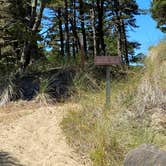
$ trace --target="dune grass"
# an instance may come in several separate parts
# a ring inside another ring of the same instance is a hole
[[[153,99],[158,97],[160,99],[155,102],[160,103],[164,98],[164,93],[163,89],[165,88],[163,82],[165,80],[164,69],[165,62],[163,60],[166,54],[163,53],[166,47],[161,44],[152,50],[150,54],[154,53],[156,57],[148,57],[145,67],[141,68],[136,67],[126,70],[127,76],[123,79],[119,80],[113,79],[111,85],[111,107],[109,110],[104,108],[105,100],[105,95],[104,82],[101,83],[99,89],[95,91],[85,90],[78,87],[76,96],[72,98],[72,102],[76,103],[80,107],[69,109],[69,112],[62,122],[62,127],[70,144],[77,150],[90,158],[94,166],[119,166],[123,165],[123,161],[126,153],[131,149],[141,144],[145,143],[154,144],[165,150],[166,148],[166,136],[162,133],[156,131],[150,127],[146,116],[142,115],[141,118],[137,118],[137,112],[145,111],[146,106],[151,104],[153,107]],[[146,95],[152,97],[145,97]],[[155,77],[156,73],[158,77]]]

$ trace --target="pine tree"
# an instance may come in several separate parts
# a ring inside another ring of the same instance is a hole
[[[106,55],[112,53],[113,55],[117,54],[122,57],[124,63],[129,64],[129,57],[130,51],[128,50],[129,44],[127,33],[128,27],[136,28],[135,19],[135,15],[139,14],[138,6],[135,0],[73,0],[69,1],[67,0],[63,0],[63,5],[59,4],[55,5],[54,6],[52,2],[49,6],[53,8],[55,16],[53,24],[54,28],[50,30],[50,44],[53,49],[54,53],[59,54],[60,51],[62,55],[63,53],[59,50],[64,50],[65,55],[71,55],[66,57],[74,57],[74,59],[84,59],[85,57],[93,58],[93,55]],[[115,44],[117,44],[117,48],[110,52],[109,45],[116,47]],[[82,40],[80,40],[80,36],[82,36]]]
[[[25,33],[26,25],[27,21],[24,19],[26,16],[26,11],[25,9],[26,5],[25,1],[17,0],[1,0],[0,3],[0,28],[1,40],[0,44],[1,50],[1,58],[0,56],[1,61],[2,61],[8,65],[8,64],[12,64],[15,65],[19,63],[20,55],[22,48],[23,40],[29,35],[24,35]]]
[[[152,16],[157,22],[157,26],[162,32],[166,32],[166,1],[162,0],[153,0],[151,4],[151,10]]]
[[[109,7],[111,9],[110,13],[111,19],[111,23],[116,33],[117,39],[117,48],[118,56],[121,56],[124,63],[129,64],[128,45],[129,42],[127,40],[127,27],[129,27],[136,28],[137,27],[135,21],[136,21],[135,16],[136,15],[140,14],[139,11],[138,6],[135,0],[114,0],[112,1],[108,1]]]
[[[18,64],[20,67],[20,71],[24,71],[29,64],[32,57],[38,54],[38,50],[37,41],[39,37],[38,35],[41,22],[42,16],[43,11],[47,1],[43,0],[0,0],[1,6],[0,10],[2,11],[0,16],[1,20],[0,25],[2,36],[1,40],[7,46],[11,47],[12,52],[10,52],[10,57],[14,58],[13,55],[15,55],[17,62],[18,60]],[[8,59],[9,56],[4,56]],[[1,54],[2,52],[2,47],[1,49]],[[12,62],[14,62],[13,59]],[[4,44],[3,45],[4,48]]]

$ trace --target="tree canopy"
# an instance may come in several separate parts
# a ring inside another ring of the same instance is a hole
[[[151,6],[151,10],[152,16],[157,22],[157,26],[162,32],[166,32],[166,1],[162,0],[153,0]]]
[[[12,69],[16,70],[25,71],[28,66],[37,62],[44,57],[47,62],[50,63],[50,59],[56,59],[55,63],[63,64],[72,63],[79,63],[82,67],[86,63],[90,62],[96,55],[107,55],[120,56],[123,63],[129,65],[131,58],[134,53],[134,49],[139,47],[139,44],[128,39],[128,30],[131,29],[137,28],[135,16],[140,14],[138,5],[135,0],[72,0],[55,1],[53,0],[27,0],[29,1],[21,0],[0,0],[1,6],[0,8],[1,12],[1,22],[0,20],[1,38],[0,43],[1,47],[0,52],[0,63],[6,66],[7,70]],[[50,51],[47,49],[51,47]],[[43,11],[47,8],[46,12]]]

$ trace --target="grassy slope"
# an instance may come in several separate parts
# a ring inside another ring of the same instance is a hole
[[[96,92],[88,92],[83,90],[79,90],[77,96],[71,101],[78,104],[77,108],[69,110],[69,114],[63,119],[62,126],[71,145],[72,145],[81,153],[87,154],[91,159],[94,166],[118,166],[122,165],[125,154],[131,149],[143,143],[152,143],[157,145],[166,150],[166,141],[164,133],[157,132],[147,125],[145,116],[137,119],[135,115],[145,112],[147,106],[152,106],[163,103],[165,99],[164,93],[166,89],[165,78],[166,45],[164,42],[155,47],[150,50],[150,55],[147,59],[146,66],[144,69],[139,69],[135,68],[128,71],[128,77],[119,81],[114,80],[112,84],[111,110],[105,110],[104,107],[105,96],[103,88]]]

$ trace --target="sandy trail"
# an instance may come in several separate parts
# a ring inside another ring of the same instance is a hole
[[[66,140],[61,128],[60,127],[60,123],[62,119],[65,114],[65,106],[47,107],[40,108],[35,112],[30,111],[31,113],[16,119],[12,122],[8,124],[0,123],[0,152],[7,152],[13,157],[18,159],[23,166],[85,166],[89,165],[84,160],[80,158],[76,152],[66,143]],[[1,164],[2,161],[0,161],[0,165],[4,166],[6,165]],[[1,160],[1,155],[0,158]]]

